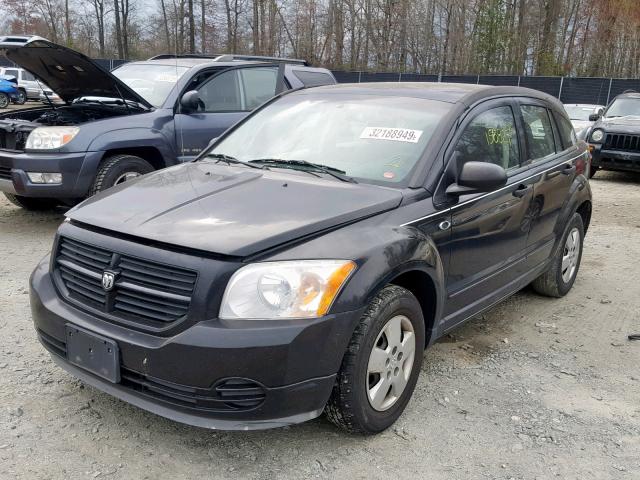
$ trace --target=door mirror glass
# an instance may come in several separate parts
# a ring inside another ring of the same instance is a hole
[[[457,182],[452,184],[447,188],[446,193],[453,195],[461,195],[484,192],[489,192],[499,188],[505,185],[507,181],[507,175],[505,169],[498,165],[485,162],[469,161],[464,163],[459,173]]]
[[[589,120],[593,122],[599,120],[600,116],[601,118],[601,113],[594,113],[589,115]]]
[[[198,91],[192,90],[185,93],[180,100],[180,104],[184,113],[189,113],[197,111],[200,106],[202,102],[199,95]]]

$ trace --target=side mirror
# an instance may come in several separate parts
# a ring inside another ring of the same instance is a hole
[[[589,115],[589,121],[595,122],[596,121],[601,117],[601,113],[594,113]]]
[[[459,196],[468,194],[492,191],[505,185],[507,181],[507,175],[505,169],[497,165],[491,163],[472,161],[464,163],[458,177],[457,182],[452,184],[446,189],[446,193]]]
[[[198,110],[201,103],[201,100],[198,91],[192,90],[187,92],[180,98],[180,104],[182,108],[185,113],[190,113]]]

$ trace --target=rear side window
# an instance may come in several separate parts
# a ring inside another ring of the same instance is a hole
[[[17,69],[7,69],[4,74],[6,75],[13,76],[17,79],[19,79],[19,74]]]
[[[458,154],[458,165],[461,166],[468,161],[477,161],[493,163],[502,167],[506,170],[519,166],[520,157],[515,120],[511,107],[503,106],[494,108],[481,113],[468,124],[457,143],[456,150]]]
[[[569,148],[577,144],[577,139],[576,134],[572,125],[568,119],[563,115],[554,112],[555,119],[558,126],[560,136],[563,149]]]
[[[199,95],[204,105],[203,112],[214,112],[237,111],[242,110],[240,93],[237,70],[231,70],[218,75],[207,82],[198,89]]]
[[[22,75],[23,80],[26,81],[35,81],[36,79],[32,74],[25,70],[23,70]]]
[[[534,160],[541,159],[556,153],[552,126],[548,111],[545,107],[530,105],[522,105],[521,107],[524,123],[525,134],[528,144],[530,159]]]
[[[335,82],[333,78],[329,75],[325,73],[319,72],[315,72],[300,70],[293,70],[293,72],[298,79],[303,83],[305,87],[309,87],[325,85],[334,84]]]
[[[278,67],[267,67],[263,68],[249,68],[240,70],[240,76],[244,93],[245,101],[244,110],[253,110],[274,96],[276,91],[278,71]]]

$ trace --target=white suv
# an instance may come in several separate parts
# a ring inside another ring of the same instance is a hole
[[[37,81],[35,76],[22,68],[12,67],[0,67],[0,75],[5,76],[12,76],[16,78],[20,92],[20,97],[16,103],[22,104],[26,102],[26,100],[39,100],[42,89],[42,84]]]

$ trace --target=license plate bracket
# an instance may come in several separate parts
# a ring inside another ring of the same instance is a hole
[[[113,383],[120,383],[119,349],[115,341],[75,326],[67,324],[65,328],[66,339],[67,359],[70,363]]]

